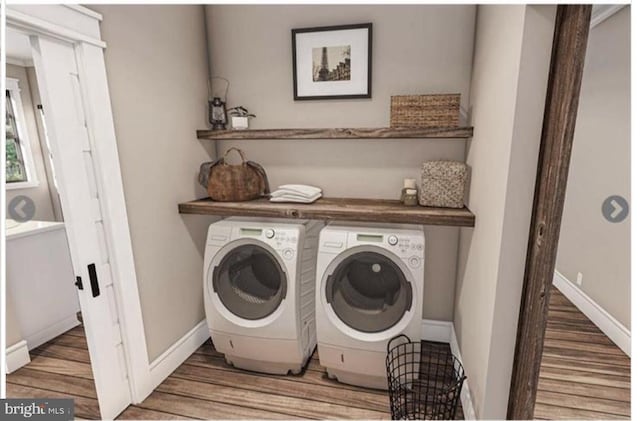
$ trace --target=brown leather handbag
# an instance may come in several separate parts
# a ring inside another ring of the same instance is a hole
[[[269,185],[265,170],[258,164],[254,162],[246,160],[244,153],[238,148],[232,147],[225,152],[224,156],[216,161],[209,162],[202,164],[200,168],[199,181],[201,185],[207,189],[208,193],[212,200],[217,201],[229,202],[234,201],[246,201],[255,199],[269,194]],[[227,155],[232,151],[236,151],[242,159],[242,163],[237,165],[231,165],[226,162]]]

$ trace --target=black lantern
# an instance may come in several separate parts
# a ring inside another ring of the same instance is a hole
[[[227,122],[226,97],[228,92],[229,82],[227,79],[220,77],[214,77],[210,80],[209,89],[208,112],[209,120],[213,130],[225,130]]]
[[[218,96],[209,101],[209,120],[213,130],[225,130],[227,121],[225,103]]]

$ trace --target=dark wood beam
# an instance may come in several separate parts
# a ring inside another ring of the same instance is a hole
[[[271,202],[267,199],[260,199],[243,202],[216,202],[209,199],[203,199],[179,204],[179,212],[183,214],[192,214],[226,216],[242,216],[257,217],[335,220],[348,221],[398,223],[413,223],[417,224],[472,227],[475,223],[475,215],[466,207],[460,209],[413,206],[405,206],[398,200],[339,198],[322,198],[311,204],[289,203],[277,203]]]
[[[550,295],[557,251],[576,118],[591,15],[591,5],[559,5],[557,10],[554,39],[553,43],[542,132],[533,208],[525,270],[515,354],[507,415],[508,419],[533,419]]]
[[[394,128],[389,127],[385,128],[332,128],[280,129],[232,130],[197,130],[198,139],[215,140],[259,140],[313,139],[321,140],[332,139],[459,139],[470,139],[473,134],[473,127],[432,127]]]

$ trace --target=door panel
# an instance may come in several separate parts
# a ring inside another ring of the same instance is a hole
[[[104,232],[91,145],[87,129],[80,80],[78,76],[75,48],[72,44],[44,37],[32,36],[31,41],[38,83],[41,95],[56,174],[60,181],[59,189],[74,270],[76,275],[82,278],[84,289],[78,291],[95,383],[102,417],[112,419],[128,406],[131,399],[111,272],[111,268]],[[99,295],[93,297],[89,267],[94,264]]]
[[[340,262],[332,273],[328,274],[325,291],[326,299],[340,320],[348,326],[361,332],[372,333],[384,331],[396,325],[411,308],[412,298],[412,287],[400,268],[391,259],[378,253],[366,251],[353,254],[345,258]]]
[[[272,314],[280,305],[286,296],[287,290],[287,279],[283,269],[271,252],[260,246],[252,244],[243,244],[229,251],[214,269],[212,282],[214,290],[225,307],[238,317],[249,320],[256,320],[264,318]]]

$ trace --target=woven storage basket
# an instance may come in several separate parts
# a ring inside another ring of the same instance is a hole
[[[460,94],[434,94],[430,95],[413,95],[391,96],[391,127],[453,127],[458,126],[459,122],[460,104]]]
[[[461,162],[451,161],[430,161],[423,164],[421,187],[419,201],[420,205],[425,206],[437,207],[458,208],[464,207],[464,194],[468,178],[468,169],[467,165]]]

